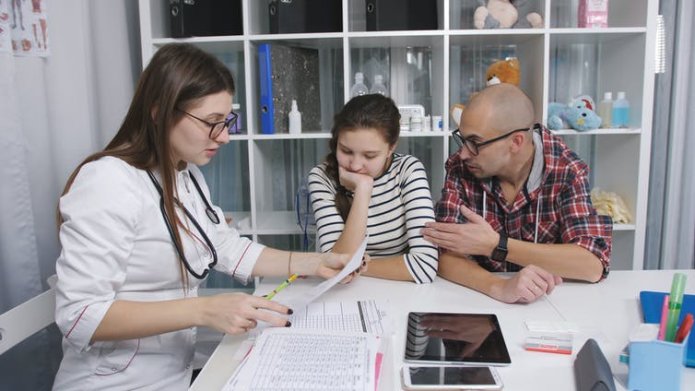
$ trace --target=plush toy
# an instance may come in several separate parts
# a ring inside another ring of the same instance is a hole
[[[543,27],[543,18],[537,12],[528,12],[528,0],[478,0],[479,5],[476,9],[474,15],[474,26],[478,29],[513,28],[538,28]],[[521,19],[518,15],[522,15]]]
[[[487,68],[486,75],[486,86],[497,85],[495,84],[506,83],[519,86],[520,82],[520,65],[519,60],[515,57],[510,57],[503,60],[496,61]],[[465,105],[458,103],[453,105],[450,111],[454,123],[458,126]],[[470,98],[476,95],[472,94]]]
[[[548,111],[548,119],[547,124],[549,129],[556,130],[570,128],[580,131],[584,131],[596,129],[600,126],[602,120],[594,111],[594,103],[592,97],[585,95],[576,97],[569,105],[554,102],[549,104]]]
[[[503,83],[513,84],[514,85],[519,86],[520,82],[520,67],[519,60],[513,56],[504,60],[497,61],[489,66],[486,72],[486,85],[488,86]]]

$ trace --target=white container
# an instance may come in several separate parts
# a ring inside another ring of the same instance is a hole
[[[414,116],[410,117],[410,130],[414,132],[421,132],[423,129],[423,117],[419,116]]]
[[[362,72],[357,72],[354,77],[355,79],[355,83],[352,87],[350,93],[352,98],[353,97],[369,94],[368,88],[364,83],[364,76]]]
[[[289,134],[297,134],[301,133],[302,128],[301,123],[301,114],[298,110],[297,103],[293,98],[291,105],[291,110],[288,115],[289,119]]]
[[[602,118],[601,128],[612,128],[612,113],[613,107],[612,92],[605,92],[603,100],[599,104],[598,111],[598,115]]]
[[[428,132],[432,130],[431,127],[431,116],[427,115],[428,116],[423,117],[422,130],[426,132]]]
[[[443,125],[442,116],[437,116],[439,115],[434,116],[433,114],[432,119],[432,131],[442,131],[443,129]]]
[[[375,94],[377,93],[386,96],[388,96],[388,91],[386,87],[383,83],[383,76],[378,74],[374,76],[374,83],[371,88],[370,91],[371,94]]]
[[[402,114],[401,115],[399,122],[400,127],[400,131],[410,131],[410,116]]]

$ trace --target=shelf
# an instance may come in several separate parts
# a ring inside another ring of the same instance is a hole
[[[342,34],[340,33],[326,33],[326,36],[311,33],[313,34],[272,34],[251,36],[250,41],[255,44],[266,43],[278,43],[293,46],[318,49],[341,49],[343,45]]]
[[[465,34],[454,34],[450,35],[450,45],[459,46],[465,45],[468,46],[497,46],[502,45],[506,46],[515,45],[522,45],[531,42],[543,42],[544,34],[538,30],[534,30],[534,32],[539,31],[538,33],[528,34],[494,34],[490,33],[480,34],[469,34],[467,30]],[[498,31],[496,30],[475,30],[478,31]]]
[[[307,139],[329,139],[332,135],[329,133],[321,133],[318,132],[314,133],[310,133],[290,134],[286,133],[268,134],[256,134],[250,137],[254,140],[284,140]]]
[[[546,121],[549,102],[568,102],[576,95],[587,94],[598,104],[605,91],[625,91],[630,104],[630,129],[607,128],[581,132],[571,129],[553,131],[590,166],[590,185],[620,194],[635,218],[631,224],[615,224],[611,261],[617,269],[642,268],[646,225],[654,78],[652,68],[656,15],[660,6],[657,0],[609,0],[608,28],[577,28],[577,0],[527,0],[526,7],[544,16],[543,28],[501,29],[474,29],[473,16],[478,4],[472,0],[437,0],[438,29],[410,31],[366,31],[366,0],[342,0],[342,26],[340,31],[323,33],[270,34],[269,0],[242,0],[244,35],[171,38],[169,2],[158,0],[139,0],[139,10],[143,65],[162,46],[175,42],[190,43],[216,56],[233,72],[237,86],[234,102],[241,104],[243,134],[230,135],[230,141],[209,165],[201,168],[209,186],[213,202],[225,210],[238,210],[224,215],[233,216],[240,233],[281,248],[300,249],[304,239],[294,211],[296,194],[306,191],[302,184],[310,170],[326,158],[334,116],[349,99],[355,72],[362,72],[369,88],[376,75],[381,75],[390,95],[397,104],[421,104],[429,115],[441,115],[444,131],[402,132],[396,152],[414,155],[425,165],[433,197],[437,200],[445,180],[444,164],[456,147],[447,128],[454,127],[448,111],[454,103],[467,103],[473,95],[485,87],[487,66],[496,61],[515,56],[521,63],[521,87],[534,103],[536,119]],[[302,126],[307,133],[260,134],[258,47],[263,43],[294,46],[317,49],[319,58],[320,122]]]
[[[550,35],[551,42],[556,42],[561,45],[595,44],[595,45],[616,42],[619,44],[624,41],[642,37],[647,32],[643,29],[605,29],[589,30],[589,32],[577,32],[583,29],[567,29],[567,31],[562,31]]]
[[[327,132],[323,132],[321,133],[312,133],[290,134],[285,133],[271,134],[256,134],[249,136],[246,135],[230,137],[230,140],[242,140],[246,139],[257,140],[289,140],[312,139],[331,139],[331,133]],[[439,131],[421,131],[417,132],[409,131],[401,131],[399,136],[406,138],[429,137],[433,138],[442,137],[448,137],[451,132]]]
[[[447,33],[452,37],[457,36],[503,36],[508,37],[534,35],[542,35],[548,30],[541,28],[526,28],[522,29],[461,29],[451,30]]]
[[[596,129],[587,131],[579,131],[572,129],[568,129],[552,130],[552,133],[556,135],[570,135],[574,136],[595,135],[637,135],[641,134],[641,128],[631,128],[627,129],[621,128],[600,128]]]
[[[245,37],[236,35],[231,35],[229,36],[210,36],[196,37],[174,38],[156,38],[152,40],[152,43],[156,45],[162,45],[170,43],[190,43],[198,45],[198,44],[213,43],[227,43],[234,42],[243,43]]]
[[[441,131],[420,131],[416,132],[412,131],[400,131],[400,137],[410,138],[423,137],[440,137],[445,138],[449,136],[451,132]]]
[[[159,47],[166,44],[179,42],[192,44],[206,51],[214,54],[234,52],[244,52],[243,39],[238,36],[226,36],[224,37],[196,37],[176,39],[172,38],[162,38],[153,40],[153,45]]]
[[[255,232],[259,235],[275,235],[298,234],[303,233],[300,227],[297,223],[297,216],[295,211],[273,211],[269,212],[257,212],[257,222]]]
[[[624,34],[646,33],[646,27],[611,27],[607,28],[553,28],[546,30],[552,35],[569,35],[584,36],[601,35]]]
[[[250,35],[248,40],[255,41],[310,41],[330,39],[341,39],[344,34],[340,32],[328,32],[324,33],[304,33],[282,34],[266,34]]]

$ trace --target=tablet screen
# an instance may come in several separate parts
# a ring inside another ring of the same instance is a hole
[[[472,363],[492,365],[509,365],[511,361],[496,315],[492,314],[467,314],[410,312],[408,318],[408,323],[405,354],[405,361],[415,363]]]

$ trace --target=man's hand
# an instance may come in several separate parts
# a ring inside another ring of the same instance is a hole
[[[435,223],[426,223],[426,228],[421,231],[425,239],[438,246],[454,253],[460,256],[473,255],[477,255],[490,256],[497,245],[499,241],[499,235],[484,218],[462,205],[460,208],[461,212],[468,222],[462,224],[433,222]]]
[[[535,265],[530,265],[523,268],[512,277],[508,279],[503,279],[491,289],[491,296],[496,299],[508,303],[529,303],[534,301],[546,294],[550,294],[556,286],[562,283],[562,279]]]

